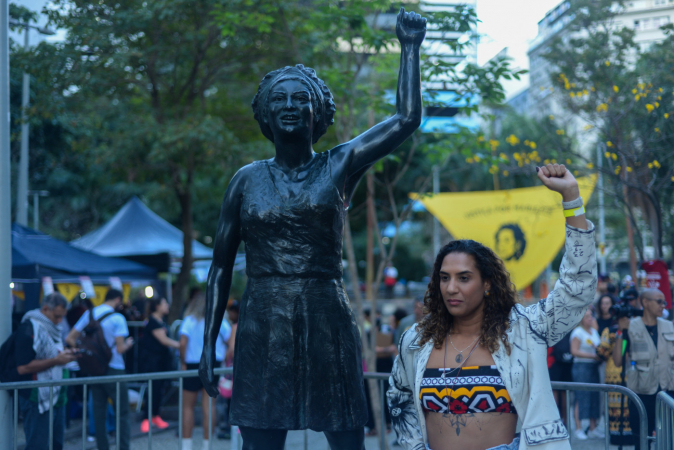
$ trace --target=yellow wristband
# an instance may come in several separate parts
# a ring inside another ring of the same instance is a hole
[[[580,206],[582,207],[572,209],[564,210],[563,212],[565,217],[570,217],[579,216],[585,214],[584,206]]]

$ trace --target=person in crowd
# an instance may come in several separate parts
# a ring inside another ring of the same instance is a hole
[[[420,296],[415,300],[414,305],[414,309],[413,313],[400,320],[400,322],[394,333],[394,344],[398,347],[402,334],[423,318],[423,296]]]
[[[611,308],[615,303],[615,298],[609,293],[601,295],[596,304],[595,309],[597,317],[596,318],[598,326],[598,333],[600,336],[603,334],[604,330],[616,324],[616,321],[612,315]]]
[[[517,293],[503,262],[492,250],[473,240],[455,240],[444,246],[436,257],[431,280],[425,296],[425,310],[429,314],[403,335],[390,381],[391,387],[387,394],[393,425],[401,445],[408,450],[480,449],[533,449],[542,444],[546,450],[569,449],[568,433],[555,406],[547,366],[547,348],[555,344],[579,322],[593,299],[597,280],[596,271],[594,227],[585,217],[576,179],[563,165],[551,164],[537,169],[539,179],[551,190],[562,194],[565,221],[566,252],[560,267],[560,278],[546,299],[526,308],[519,304]],[[520,423],[521,437],[515,434]]]
[[[139,342],[139,366],[140,372],[158,372],[167,371],[172,369],[173,356],[172,349],[178,350],[180,343],[168,337],[168,328],[163,319],[169,314],[169,305],[166,299],[155,297],[146,300],[145,304],[146,310],[145,315],[147,319],[142,338]],[[163,389],[167,380],[153,380],[152,387],[152,415],[151,424],[163,430],[170,425],[160,417],[160,411]],[[148,409],[149,403],[146,399],[143,404],[143,420],[141,424],[141,432],[145,433],[149,432],[150,422],[148,415]]]
[[[641,292],[640,299],[643,306],[643,316],[631,318],[623,317],[619,319],[616,335],[616,344],[613,349],[613,362],[618,367],[622,367],[623,359],[623,340],[627,341],[625,348],[625,360],[628,365],[626,369],[626,383],[628,388],[638,394],[646,409],[648,420],[648,430],[640,430],[638,410],[630,401],[629,419],[631,428],[637,436],[641,431],[652,435],[655,430],[655,416],[656,394],[661,391],[666,391],[670,396],[674,396],[674,379],[671,360],[674,353],[674,324],[661,318],[666,304],[665,296],[660,290],[653,288],[648,288]],[[635,442],[636,450],[639,450],[639,443]]]
[[[595,320],[592,313],[588,308],[580,324],[571,334],[571,353],[574,357],[572,371],[573,381],[579,383],[600,383],[598,365],[599,360],[596,350],[600,343],[600,337],[597,331],[593,326]],[[590,438],[602,438],[606,436],[601,429],[597,427],[597,420],[600,415],[600,397],[598,392],[584,392],[576,394],[575,410],[574,414],[576,427],[575,434],[576,439],[584,440]],[[585,419],[589,419],[590,423],[588,434],[582,429],[581,421]]]
[[[572,372],[573,362],[573,356],[571,353],[571,340],[570,342],[571,333],[567,333],[561,340],[551,347],[554,362],[549,368],[550,381],[561,382],[573,382]],[[553,395],[563,422],[565,422],[566,416],[566,408],[567,396],[565,390],[554,390]]]
[[[595,295],[595,301],[598,301],[600,297],[608,293],[609,286],[611,285],[611,279],[609,275],[605,273],[600,273],[598,276],[598,280],[597,287]]]
[[[608,413],[610,441],[611,445],[635,445],[634,435],[630,427],[629,414],[628,398],[625,396],[616,392],[608,392]],[[597,349],[598,356],[604,361],[606,366],[603,381],[606,384],[625,386],[624,377],[621,368],[616,366],[612,358],[618,327],[617,323],[608,328],[604,329],[600,337],[600,344]]]
[[[55,292],[44,297],[40,309],[28,311],[23,317],[16,334],[14,351],[20,381],[57,381],[69,377],[68,370],[63,366],[76,359],[76,355],[70,350],[65,350],[59,325],[66,313],[67,301],[61,294]],[[25,450],[43,450],[49,448],[49,426],[50,410],[52,411],[53,431],[52,443],[55,450],[61,450],[64,444],[65,422],[65,412],[67,400],[67,389],[54,385],[50,404],[50,387],[44,387],[19,390],[19,406],[24,420],[23,424],[26,438]]]
[[[181,362],[183,370],[194,370],[198,369],[204,344],[205,310],[205,297],[202,293],[193,299],[186,310],[179,332],[180,339],[179,344]],[[217,428],[217,420],[215,406],[215,402],[212,402],[213,408],[209,413],[209,397],[199,377],[185,378],[183,384],[183,433],[182,450],[192,450],[192,436],[194,425],[194,411],[199,393],[202,393],[203,431],[203,437],[202,450],[207,450],[209,446],[209,434],[208,417],[211,418],[213,430]],[[226,320],[222,320],[216,344],[216,361],[221,365],[226,355],[226,344],[231,336],[231,328]]]
[[[116,289],[110,288],[106,294],[103,303],[82,315],[69,334],[67,341],[72,348],[76,347],[77,338],[88,324],[92,313],[95,320],[105,317],[100,323],[106,342],[112,350],[112,357],[108,365],[107,376],[125,374],[125,364],[123,356],[134,344],[134,340],[129,335],[127,323],[123,315],[115,311],[121,307],[123,299],[123,293]],[[130,450],[130,430],[128,388],[126,382],[116,383],[110,383],[94,384],[90,386],[94,407],[93,414],[94,418],[96,443],[99,450],[109,450],[109,443],[106,428],[106,419],[108,400],[112,401],[115,409],[119,414],[119,428],[120,441],[115,448],[123,450]],[[119,405],[116,404],[118,386],[119,388]]]
[[[384,283],[386,295],[386,298],[390,299],[394,298],[394,290],[398,277],[398,270],[394,267],[392,262],[389,261],[384,269]]]

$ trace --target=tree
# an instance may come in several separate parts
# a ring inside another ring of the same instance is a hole
[[[670,68],[661,62],[667,60],[674,45],[671,26],[667,27],[665,40],[644,51],[634,42],[634,30],[618,25],[614,19],[624,6],[624,2],[576,0],[572,7],[575,13],[568,36],[557,38],[546,58],[558,69],[550,76],[557,96],[565,110],[587,123],[587,127],[606,147],[603,173],[614,185],[614,194],[625,206],[632,223],[636,226],[638,214],[644,219],[652,236],[656,259],[663,256],[663,223],[671,224],[671,209],[662,206],[671,204],[674,176],[674,155],[671,151],[672,137],[674,138],[672,94],[674,87]],[[584,155],[577,151],[577,155],[590,163],[596,163],[591,156]]]

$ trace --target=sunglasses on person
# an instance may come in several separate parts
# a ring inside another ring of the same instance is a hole
[[[647,300],[655,302],[659,305],[662,306],[666,306],[667,302],[665,300],[661,299],[649,299]]]

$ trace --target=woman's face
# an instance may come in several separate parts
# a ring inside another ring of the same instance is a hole
[[[313,108],[311,100],[311,94],[309,88],[298,80],[285,80],[273,86],[268,97],[268,121],[272,132],[275,136],[278,134],[311,134],[313,130]]]
[[[513,257],[517,250],[517,242],[515,238],[513,230],[507,228],[503,228],[498,234],[496,244],[496,252],[502,259],[506,260]]]
[[[612,305],[612,301],[610,297],[604,296],[606,297],[602,297],[599,305],[601,314],[605,316],[609,314],[609,311]]]
[[[163,317],[169,313],[169,305],[166,299],[162,299],[158,307],[158,310]]]
[[[486,291],[490,289],[490,283],[483,280],[475,262],[474,257],[465,253],[453,252],[444,257],[440,270],[440,287],[444,303],[449,313],[456,318],[469,318],[477,314],[482,314]]]

